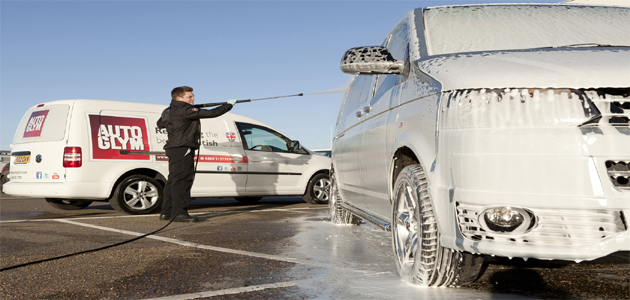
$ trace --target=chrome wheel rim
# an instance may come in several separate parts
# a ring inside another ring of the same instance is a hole
[[[393,227],[394,246],[398,264],[401,274],[405,274],[409,273],[414,263],[414,256],[417,251],[419,243],[419,228],[418,219],[416,215],[416,202],[413,190],[407,183],[403,183],[396,196],[396,201],[394,214]]]
[[[134,210],[144,210],[149,209],[158,202],[159,198],[159,193],[157,187],[151,183],[146,181],[137,181],[131,183],[125,188],[123,196],[124,197],[124,201],[128,207]]]
[[[320,201],[328,201],[330,197],[330,180],[326,178],[323,178],[316,181],[313,187],[313,192],[316,199]]]

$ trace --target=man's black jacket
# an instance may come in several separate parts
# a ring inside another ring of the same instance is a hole
[[[225,104],[210,110],[195,108],[191,105],[185,102],[172,100],[169,107],[165,109],[157,123],[158,128],[166,128],[168,133],[168,140],[163,149],[179,147],[186,147],[198,149],[200,145],[200,139],[201,127],[199,119],[217,117],[231,110],[233,105],[229,104]]]

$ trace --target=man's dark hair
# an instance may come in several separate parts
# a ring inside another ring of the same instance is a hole
[[[181,86],[173,89],[171,93],[172,100],[176,100],[177,97],[182,97],[184,96],[186,92],[193,92],[193,88],[188,86]]]

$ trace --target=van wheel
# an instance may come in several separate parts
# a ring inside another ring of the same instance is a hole
[[[245,203],[253,203],[257,202],[263,198],[264,197],[234,197],[234,199],[240,202]]]
[[[157,180],[145,175],[131,175],[120,182],[117,187],[112,198],[108,201],[115,210],[132,214],[149,214],[159,209],[161,205],[163,197],[163,187]]]
[[[325,173],[318,173],[309,181],[306,192],[303,196],[303,198],[307,203],[312,204],[324,204],[328,203],[330,196],[330,182],[329,175]]]
[[[358,225],[362,222],[361,218],[360,218],[341,206],[343,201],[340,195],[335,177],[334,172],[331,172],[331,180],[330,199],[328,204],[331,217],[331,221],[333,224],[346,225],[350,224],[354,225]]]
[[[483,261],[483,256],[457,251],[442,247],[440,241],[440,236],[428,191],[429,187],[425,174],[421,166],[416,164],[405,167],[399,174],[394,185],[392,215],[392,243],[396,258],[396,264],[402,278],[411,283],[424,286],[461,286],[472,283],[479,275]]]
[[[58,209],[65,210],[79,210],[84,208],[88,206],[93,202],[91,201],[69,200],[53,198],[45,198],[46,202],[53,207]]]

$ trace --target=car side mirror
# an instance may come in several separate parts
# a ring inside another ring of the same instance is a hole
[[[404,61],[399,61],[395,60],[387,48],[379,46],[370,46],[366,47],[358,47],[350,49],[344,54],[340,64],[341,71],[347,74],[358,75],[387,74],[402,74],[404,70]]]

